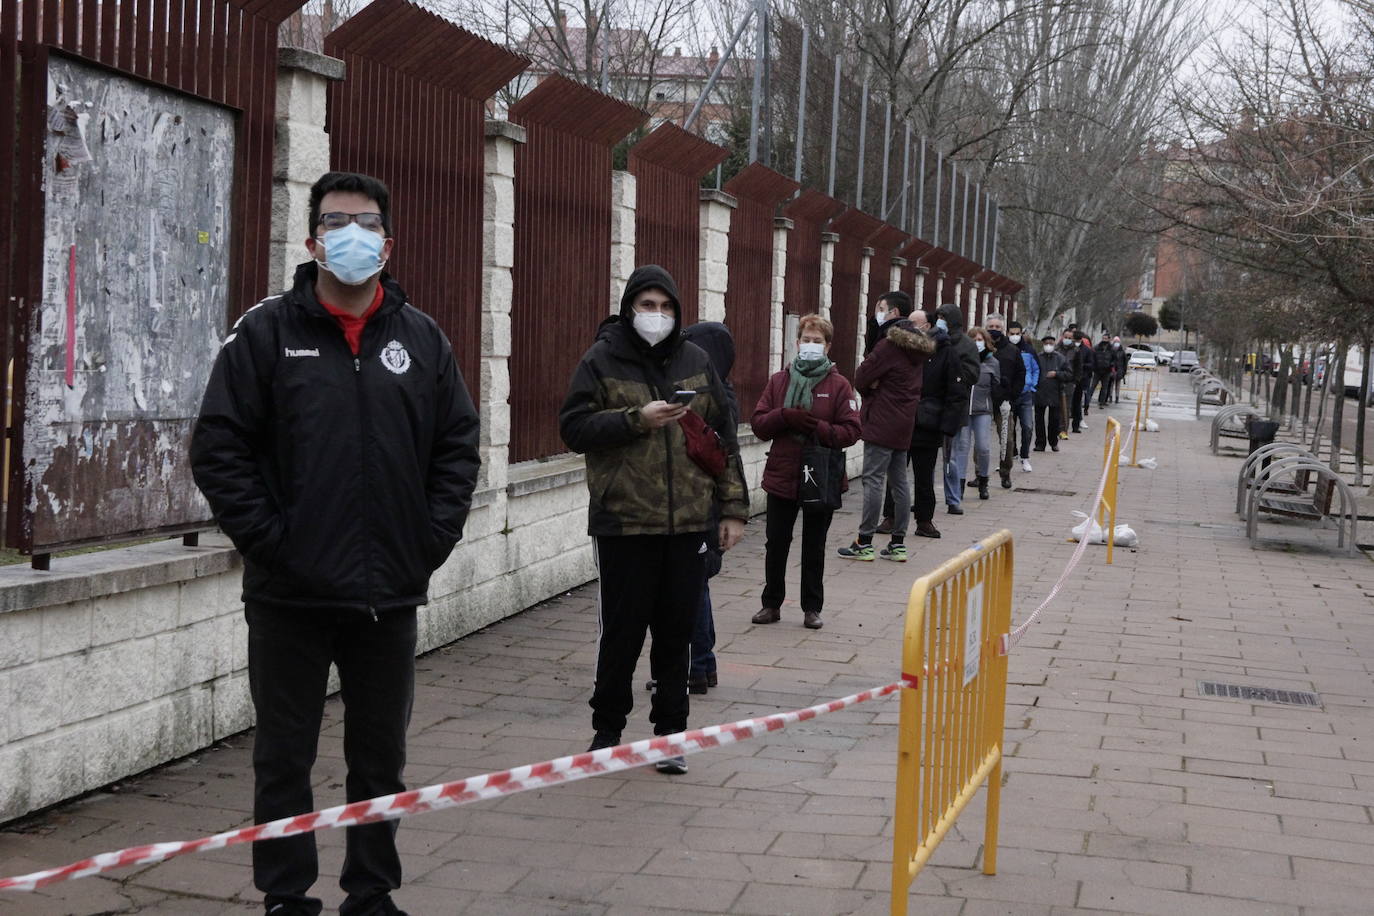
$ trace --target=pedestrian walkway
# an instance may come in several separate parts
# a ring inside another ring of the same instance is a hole
[[[999,875],[981,875],[981,794],[913,885],[911,912],[928,916],[1039,916],[1064,913],[1352,915],[1374,911],[1374,566],[1336,553],[1332,537],[1291,549],[1251,550],[1233,513],[1237,459],[1210,456],[1207,417],[1194,421],[1190,410],[1156,412],[1163,429],[1142,439],[1140,456],[1159,456],[1158,471],[1122,468],[1119,519],[1140,532],[1139,550],[1116,549],[1114,566],[1093,546],[1067,587],[1011,655]],[[819,718],[765,737],[691,756],[689,774],[671,778],[643,768],[405,820],[399,834],[408,880],[395,899],[412,914],[879,914],[888,912],[897,702],[892,697]],[[1034,472],[1014,475],[1018,489],[967,502],[963,518],[937,514],[943,540],[910,539],[909,563],[843,561],[832,554],[856,532],[857,490],[831,528],[824,630],[805,630],[794,600],[778,625],[751,626],[761,587],[763,540],[760,518],[714,582],[720,687],[693,701],[693,726],[799,708],[897,679],[905,601],[913,580],[982,536],[1006,526],[1015,533],[1017,622],[1043,599],[1070,555],[1071,512],[1090,500],[1100,465],[1104,412],[1094,408],[1084,432],[1055,453],[1033,454]],[[408,778],[418,786],[583,751],[591,734],[588,707],[597,627],[594,591],[585,586],[420,659]],[[0,875],[26,872],[136,843],[184,839],[245,824],[250,805],[249,734],[201,754],[0,830]],[[246,846],[55,886],[38,894],[0,896],[3,914],[244,914],[257,912]],[[1323,705],[1314,709],[1200,696],[1199,680],[1317,692]],[[322,806],[343,800],[340,707],[332,702],[321,743],[316,801]],[[319,891],[336,908],[343,836],[326,832]],[[1159,374],[1165,402],[1192,403],[1186,377]],[[648,737],[647,703],[639,704],[625,739]],[[1104,413],[1128,423],[1135,406],[1124,401]]]

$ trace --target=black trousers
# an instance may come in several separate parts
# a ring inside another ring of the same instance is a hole
[[[936,503],[934,480],[935,470],[939,462],[939,446],[910,448],[908,452],[914,475],[913,504],[913,515],[918,524],[932,524]]]
[[[310,773],[315,760],[330,664],[338,668],[344,705],[346,800],[352,802],[403,791],[406,732],[413,704],[416,613],[414,608],[382,612],[376,617],[350,609],[305,610],[272,608],[249,604],[245,610],[249,631],[249,682],[257,719],[253,752],[255,821],[259,823],[315,810]],[[346,828],[346,852],[339,885],[349,896],[340,909],[342,916],[365,916],[401,884],[402,870],[395,842],[396,820]],[[281,902],[319,914],[321,902],[307,894],[319,874],[314,834],[254,842],[252,853],[255,886],[265,894],[268,909]]]
[[[594,730],[615,733],[623,732],[633,705],[633,675],[647,633],[651,635],[650,676],[657,683],[652,695],[650,719],[657,736],[686,730],[689,707],[687,686],[691,638],[698,612],[706,569],[705,533],[644,535],[595,538],[599,577],[600,632],[594,693],[590,701]]]
[[[1062,428],[1061,406],[1057,402],[1050,405],[1036,404],[1034,408],[1035,424],[1035,448],[1042,451],[1047,447],[1047,436],[1050,443],[1057,444],[1059,432]]]
[[[1070,414],[1072,432],[1080,432],[1080,425],[1084,414],[1083,410],[1087,395],[1087,382],[1082,382],[1075,385],[1071,395]]]
[[[767,494],[765,584],[761,597],[761,606],[779,609],[786,597],[786,577],[788,560],[798,513],[802,518],[801,588],[800,601],[803,611],[820,613],[824,606],[823,574],[826,555],[826,540],[834,512],[814,511],[800,512],[800,502]]]
[[[1109,372],[1104,374],[1099,374],[1097,381],[1099,388],[1098,399],[1099,407],[1105,407],[1110,401],[1115,379]]]

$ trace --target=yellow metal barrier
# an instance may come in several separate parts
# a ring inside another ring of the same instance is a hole
[[[1117,489],[1121,440],[1121,426],[1115,418],[1108,418],[1106,426],[1104,448],[1104,468],[1106,480],[1102,498],[1097,510],[1097,521],[1103,530],[1107,548],[1107,564],[1111,566],[1113,559],[1114,531],[1116,523]],[[1110,527],[1105,523],[1110,516]]]
[[[912,586],[906,615],[903,652],[903,677],[918,686],[901,691],[899,745],[893,855],[891,912],[896,916],[906,915],[910,885],[962,811],[985,782],[988,786],[983,873],[995,874],[1012,587],[1013,543],[1011,532],[1002,529],[920,579]]]

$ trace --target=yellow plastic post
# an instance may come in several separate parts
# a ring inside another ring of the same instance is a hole
[[[1130,463],[1132,467],[1138,467],[1137,460],[1138,443],[1143,429],[1141,422],[1141,401],[1138,399],[1133,422],[1132,447]]]
[[[1104,448],[1104,467],[1106,480],[1101,501],[1097,508],[1098,524],[1103,530],[1107,548],[1107,565],[1111,565],[1113,561],[1114,531],[1115,527],[1117,496],[1117,486],[1121,439],[1121,428],[1119,422],[1113,418],[1109,418],[1106,425]]]

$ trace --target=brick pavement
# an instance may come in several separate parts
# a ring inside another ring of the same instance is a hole
[[[1372,699],[1374,567],[1335,554],[1333,534],[1265,526],[1268,548],[1252,552],[1233,513],[1235,460],[1208,454],[1206,422],[1194,422],[1186,380],[1163,373],[1162,431],[1142,440],[1141,455],[1159,455],[1160,470],[1123,469],[1120,518],[1141,532],[1140,550],[1118,550],[1111,568],[1098,547],[1011,657],[999,875],[981,875],[982,796],[969,809],[912,888],[912,913],[968,916],[1079,913],[1216,914],[1325,914],[1374,912],[1374,706]],[[889,698],[690,758],[691,773],[675,779],[640,769],[411,819],[400,830],[408,883],[395,897],[411,914],[887,913],[897,703]],[[999,491],[961,518],[939,515],[943,541],[913,540],[913,562],[864,564],[828,559],[826,627],[808,632],[790,601],[781,625],[751,626],[760,588],[762,525],[757,524],[714,585],[721,687],[693,703],[693,724],[709,724],[803,706],[893,680],[898,670],[900,624],[911,580],[985,534],[1005,525],[1016,533],[1018,622],[1048,590],[1069,555],[1069,512],[1090,498],[1104,421],[1095,409],[1089,430],[1015,480],[1031,490]],[[594,594],[585,586],[420,659],[408,778],[416,786],[581,751],[590,735],[587,707],[596,628]],[[246,823],[250,789],[248,734],[206,752],[0,830],[0,873],[12,875],[138,842],[181,839]],[[3,914],[243,914],[256,912],[246,847],[57,886],[35,895],[0,897]],[[1198,697],[1198,679],[1316,690],[1321,710]],[[340,708],[331,702],[316,772],[320,805],[342,801]],[[342,835],[322,833],[322,896],[336,907]],[[853,496],[831,531],[832,548],[851,538],[856,515]],[[641,703],[626,738],[650,733]]]

